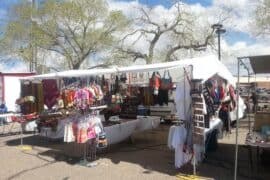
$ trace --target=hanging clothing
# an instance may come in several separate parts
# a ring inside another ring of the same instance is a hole
[[[188,81],[187,78],[184,78],[181,82],[177,83],[176,90],[176,95],[175,100],[177,112],[178,117],[183,120],[190,120],[191,108],[191,101],[190,90],[190,86]]]
[[[43,113],[44,107],[44,97],[43,93],[44,94],[42,86],[42,84],[37,84],[36,87],[37,85],[37,90],[36,94],[37,94],[36,98],[37,108],[37,112],[41,113],[42,111]]]
[[[47,109],[51,109],[57,102],[57,99],[60,95],[60,93],[58,89],[56,80],[50,79],[45,79],[47,80],[42,80],[42,82],[44,93],[44,104],[49,108]]]
[[[27,100],[23,102],[25,103],[20,104],[20,108],[22,113],[25,114],[30,114],[36,112],[37,112],[37,104],[35,100],[37,99],[36,97],[36,93],[37,85],[31,82],[28,84],[22,84],[21,87],[21,98],[22,96],[24,100],[27,97],[34,97],[34,100]]]
[[[85,110],[88,106],[89,100],[90,94],[89,96],[89,91],[88,91],[85,89],[80,89],[76,91],[75,94],[74,98],[76,106],[80,109]]]
[[[169,105],[168,104],[169,96],[168,98],[169,94],[168,96],[168,90],[164,89],[159,89],[158,98],[158,104],[161,106],[165,104],[165,105]]]
[[[174,131],[172,139],[172,146],[175,150],[175,166],[176,168],[180,168],[181,166],[185,164],[185,159],[184,146],[187,134],[185,127],[181,126],[176,126],[174,130]]]

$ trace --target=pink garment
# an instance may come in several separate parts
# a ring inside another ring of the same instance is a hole
[[[89,127],[87,131],[87,135],[88,139],[92,139],[96,138],[95,128],[93,127]]]
[[[44,104],[49,108],[47,109],[51,109],[57,102],[57,99],[60,95],[60,93],[58,89],[56,80],[50,79],[46,79],[48,80],[42,80],[43,89],[44,95]]]
[[[90,95],[89,96],[89,91],[88,91],[85,89],[80,89],[76,91],[75,94],[74,98],[75,100],[75,104],[76,104],[78,108],[82,109],[86,109],[88,106],[89,99]]]

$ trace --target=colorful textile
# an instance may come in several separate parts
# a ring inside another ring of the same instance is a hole
[[[50,79],[46,79],[48,80],[42,80],[42,82],[44,93],[44,104],[49,108],[47,109],[51,109],[57,102],[57,99],[60,95],[60,93],[58,89],[56,80]]]
[[[89,96],[89,91],[88,91],[85,89],[80,89],[76,91],[75,94],[74,98],[76,106],[80,109],[81,109],[85,110],[88,106],[89,98],[90,94]]]

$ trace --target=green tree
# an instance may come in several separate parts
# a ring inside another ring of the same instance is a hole
[[[90,58],[92,54],[94,54],[111,47],[117,39],[115,35],[125,29],[128,24],[128,21],[121,11],[109,11],[108,6],[105,0],[71,0],[59,1],[49,0],[37,8],[27,1],[24,1],[13,8],[12,15],[12,21],[9,22],[6,28],[4,37],[1,42],[13,50],[11,51],[25,60],[29,61],[33,60],[33,54],[39,49],[56,52],[65,57],[66,63],[70,69],[79,69],[83,62]]]

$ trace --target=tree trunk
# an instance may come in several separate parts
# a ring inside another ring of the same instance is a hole
[[[76,63],[72,65],[72,69],[74,70],[78,70],[80,67],[81,63]]]

